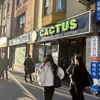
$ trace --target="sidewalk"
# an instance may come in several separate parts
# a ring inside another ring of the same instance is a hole
[[[12,71],[19,72],[21,74],[18,74],[24,76],[24,71],[23,67],[20,67],[18,66],[13,69],[15,70],[9,69]],[[92,94],[90,91],[90,88],[88,87],[86,87],[84,91],[84,93],[89,94],[95,96],[97,96],[96,94]],[[67,80],[63,80],[63,85],[67,86],[68,89],[69,83]],[[98,95],[99,98],[100,96],[100,95]]]
[[[15,81],[15,80],[9,73],[9,80],[4,79],[6,80],[1,80],[0,83],[0,100],[37,100],[34,96],[29,93],[22,85]]]

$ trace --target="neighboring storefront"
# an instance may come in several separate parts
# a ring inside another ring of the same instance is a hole
[[[26,35],[22,35],[12,39],[12,40],[9,41],[9,45],[10,49],[9,48],[10,53],[9,51],[10,64],[10,67],[23,66],[23,61],[24,63],[25,58],[29,51],[28,50],[29,48],[27,44],[28,40],[28,34],[24,34]]]
[[[48,54],[52,54],[53,57],[56,64],[57,64],[64,69],[64,72],[68,66],[69,66],[70,61],[70,58],[74,57],[76,53],[81,53],[84,59],[85,63],[88,63],[89,59],[88,61],[85,59],[89,58],[90,58],[90,55],[87,55],[88,54],[86,53],[90,51],[86,49],[86,47],[91,44],[86,44],[87,41],[88,43],[88,37],[91,36],[92,30],[91,25],[91,19],[92,15],[90,11],[83,13],[72,17],[68,19],[62,21],[52,26],[35,31],[34,32],[29,34],[29,43],[33,43],[35,62],[36,63],[40,63],[42,62],[44,57]],[[86,58],[86,54],[88,57]],[[91,65],[87,66],[88,67]]]
[[[5,37],[1,37],[3,38],[0,38],[0,56],[4,57],[5,54],[7,57],[8,53],[8,48],[7,43],[8,39]]]

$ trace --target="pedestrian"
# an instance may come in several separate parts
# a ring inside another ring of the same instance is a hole
[[[74,59],[75,61],[75,65],[72,71],[71,80],[71,86],[70,93],[72,96],[72,100],[85,100],[84,97],[83,93],[85,86],[86,72],[86,68],[84,62],[83,64],[82,56],[79,54],[77,54]]]
[[[4,80],[4,73],[5,71],[7,81],[8,79],[8,72],[9,60],[6,56],[4,56],[3,63],[3,73],[2,77]]]
[[[52,100],[52,99],[54,92],[55,88],[54,83],[54,74],[56,74],[57,73],[61,80],[64,76],[64,72],[61,68],[56,65],[56,67],[54,61],[51,55],[49,53],[44,59],[40,67],[37,72],[37,74],[38,80],[40,85],[44,87],[44,100]]]
[[[74,58],[70,58],[71,62],[68,68],[67,68],[66,72],[69,76],[70,81],[71,79],[72,71],[75,65]],[[72,84],[69,85],[69,91],[72,87]]]
[[[1,78],[3,74],[3,60],[1,56],[0,57],[0,80],[1,82]]]
[[[71,60],[71,64],[69,66],[66,71],[69,76],[72,74],[72,70],[75,65],[74,59],[73,58],[69,59]]]
[[[29,54],[28,57],[25,59],[24,64],[25,77],[25,82],[27,82],[27,76],[29,73],[30,77],[30,83],[34,81],[32,81],[32,76],[31,75],[34,71],[35,68],[31,57]]]

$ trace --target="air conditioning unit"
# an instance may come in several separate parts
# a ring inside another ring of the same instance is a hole
[[[86,6],[88,6],[89,5],[91,0],[77,0],[78,2]]]

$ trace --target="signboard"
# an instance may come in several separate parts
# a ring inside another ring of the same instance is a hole
[[[96,4],[96,11],[95,9],[96,15],[96,22],[99,22],[100,20],[100,0],[95,0]]]
[[[85,12],[81,14],[74,16],[65,20],[59,22],[53,26],[48,27],[40,29],[41,30],[36,30],[37,35],[37,39],[33,42],[38,42],[51,40],[56,39],[68,37],[73,36],[85,34],[91,33],[92,32],[91,25],[91,11],[86,11],[88,12]],[[32,35],[29,36],[32,37]]]
[[[24,34],[24,35],[19,36],[9,41],[9,46],[11,46],[21,44],[29,42],[28,41],[28,34]]]
[[[98,36],[92,36],[91,39],[91,62],[90,66],[91,64],[90,69],[90,73],[94,81],[94,85],[92,86],[91,86],[90,90],[91,88],[91,92],[95,92],[96,93],[100,92],[100,37]]]
[[[97,49],[98,51],[98,37],[96,36],[92,37],[91,38],[91,57],[93,57],[98,56],[97,51],[98,53]]]
[[[91,62],[91,66],[90,70],[91,68],[91,73],[90,73],[93,79],[94,83],[93,87],[92,85],[91,88],[91,92],[98,92],[96,93],[100,92],[100,62]]]
[[[48,27],[40,29],[35,31],[30,34],[29,35],[29,39],[28,43],[39,42],[47,41],[57,39],[68,37],[79,35],[91,33],[92,32],[91,23],[91,11],[88,11],[80,14],[67,19],[59,22],[53,26]]]
[[[41,64],[42,63],[36,63],[35,66],[35,72],[37,72]]]

